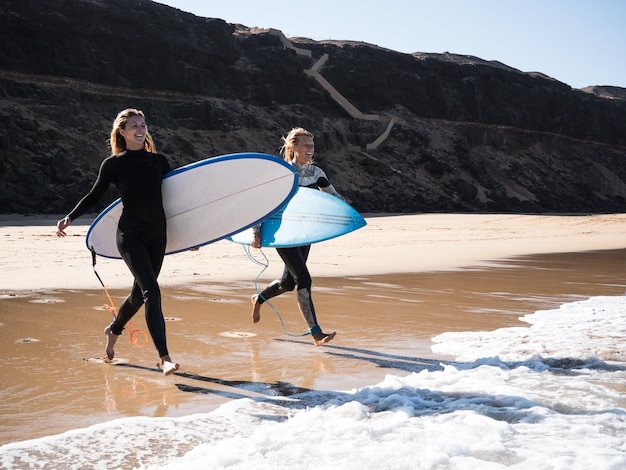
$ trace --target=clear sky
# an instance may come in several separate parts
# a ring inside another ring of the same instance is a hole
[[[576,88],[592,85],[608,85],[626,87],[626,0],[315,0],[310,2],[274,0],[160,0],[158,2],[204,17],[219,18],[231,23],[280,29],[288,38],[300,36],[318,40],[330,39],[363,41],[400,52],[447,52],[474,56],[487,60],[495,60],[525,72],[538,71]]]

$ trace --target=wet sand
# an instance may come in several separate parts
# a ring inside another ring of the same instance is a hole
[[[163,377],[156,367],[157,357],[150,340],[145,347],[134,346],[125,333],[116,346],[117,366],[92,361],[103,356],[104,330],[111,317],[102,304],[109,302],[95,277],[83,243],[86,225],[74,227],[76,234],[62,241],[50,236],[50,224],[14,223],[3,226],[0,304],[1,357],[0,444],[44,436],[125,416],[182,416],[211,410],[234,398],[274,396],[281,400],[304,390],[348,390],[378,383],[388,374],[405,375],[451,361],[430,352],[430,338],[446,331],[486,330],[523,324],[517,319],[525,314],[596,295],[624,295],[626,276],[622,270],[626,256],[618,229],[623,216],[604,216],[597,225],[591,218],[563,218],[552,221],[566,224],[556,236],[562,242],[556,247],[553,240],[541,240],[542,227],[510,224],[490,232],[500,216],[484,216],[482,237],[503,254],[472,249],[472,240],[481,240],[478,226],[467,223],[477,219],[437,217],[416,221],[414,216],[369,220],[370,233],[356,233],[314,247],[310,266],[314,279],[314,299],[322,328],[337,331],[337,338],[326,347],[314,348],[309,336],[299,336],[305,329],[291,292],[273,301],[280,317],[267,305],[263,307],[261,323],[253,325],[250,319],[250,299],[260,267],[248,260],[239,245],[221,242],[196,252],[167,257],[162,279],[169,348],[182,371],[170,377]],[[97,266],[117,306],[128,291],[122,261],[99,260]],[[281,266],[268,250],[270,268],[260,276],[264,286]],[[454,264],[445,262],[464,244],[467,253]],[[146,330],[142,312],[133,320],[137,329]],[[354,260],[359,245],[370,255]],[[568,249],[574,238],[578,242],[573,252],[549,253]],[[526,244],[529,239],[541,241],[535,247]],[[22,256],[22,264],[9,256]],[[398,273],[385,272],[395,265]],[[538,254],[523,256],[524,250]],[[345,275],[333,275],[335,269]]]

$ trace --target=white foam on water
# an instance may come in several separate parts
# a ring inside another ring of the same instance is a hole
[[[522,319],[530,325],[485,332],[445,333],[434,338],[433,351],[455,357],[436,370],[424,370],[405,376],[388,375],[382,383],[356,390],[313,392],[285,397],[234,400],[209,413],[176,418],[133,417],[116,420],[43,438],[0,446],[0,468],[107,469],[111,468],[172,469],[274,469],[278,468],[319,469],[549,469],[626,469],[626,297],[598,297],[562,305],[559,309],[537,312]]]

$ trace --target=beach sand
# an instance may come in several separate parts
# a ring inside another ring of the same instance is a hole
[[[368,215],[366,228],[314,246],[308,264],[314,280],[314,300],[322,328],[339,333],[330,345],[316,348],[307,335],[292,293],[288,293],[263,308],[260,324],[250,322],[250,295],[254,293],[257,275],[261,287],[279,275],[282,265],[274,250],[266,250],[268,269],[250,260],[241,246],[224,240],[191,252],[167,256],[160,276],[171,356],[182,365],[180,373],[164,378],[156,367],[157,355],[149,339],[144,347],[131,345],[130,336],[144,340],[145,322],[141,311],[132,322],[136,335],[123,334],[116,348],[119,365],[100,364],[104,345],[103,329],[112,319],[102,304],[110,303],[95,274],[84,240],[91,218],[78,219],[67,231],[67,238],[55,237],[56,217],[0,216],[0,327],[4,340],[0,345],[0,380],[0,443],[44,436],[125,416],[179,416],[208,411],[234,398],[274,395],[287,397],[302,390],[348,390],[381,382],[387,374],[406,375],[451,359],[434,356],[429,347],[432,336],[447,331],[488,330],[521,324],[519,316],[595,295],[623,295],[626,281],[622,268],[626,259],[626,240],[622,234],[626,215],[559,216],[483,214]],[[122,261],[98,258],[96,268],[117,306],[127,293],[132,281]],[[259,251],[252,251],[258,260],[264,260]]]
[[[509,214],[422,214],[424,215],[366,216],[367,226],[350,234],[318,244],[312,252],[308,267],[314,277],[336,277],[449,270],[480,265],[488,265],[490,261],[522,255],[616,249],[626,247],[624,232],[626,214],[574,216],[515,215]],[[0,263],[1,290],[82,289],[98,289],[100,285],[93,273],[90,254],[85,247],[85,236],[92,217],[79,218],[67,231],[68,236],[60,240],[55,234],[55,225],[60,216],[38,217],[0,215],[0,226],[2,231]],[[171,286],[192,283],[254,280],[257,272],[241,246],[227,241],[221,241],[201,248],[198,252],[186,252],[166,257],[160,279],[161,286]],[[123,262],[98,257],[97,268],[108,287],[128,288],[133,281]],[[265,250],[270,266],[265,273],[268,277],[277,276],[283,269],[275,250]]]

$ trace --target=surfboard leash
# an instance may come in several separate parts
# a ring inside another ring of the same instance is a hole
[[[310,335],[309,331],[299,334],[290,333],[286,328],[280,312],[278,310],[269,300],[262,297],[259,287],[259,280],[262,275],[269,267],[269,261],[261,247],[259,251],[263,257],[264,261],[257,260],[251,252],[250,245],[242,245],[247,256],[252,262],[262,267],[262,268],[255,280],[255,287],[256,293],[264,299],[264,303],[269,305],[276,314],[278,318],[284,333],[288,336],[295,337],[301,337]]]
[[[96,265],[96,252],[92,245],[90,249],[92,256],[92,263],[93,271],[101,284],[109,301],[109,304],[103,304],[103,307],[112,314],[114,322],[116,320],[118,312],[110,295],[108,290],[97,271],[95,267]],[[138,329],[130,320],[128,324],[131,328],[129,339],[134,346],[141,347],[145,347],[148,341],[148,337],[144,330]],[[138,335],[141,335],[143,342],[139,342]]]

